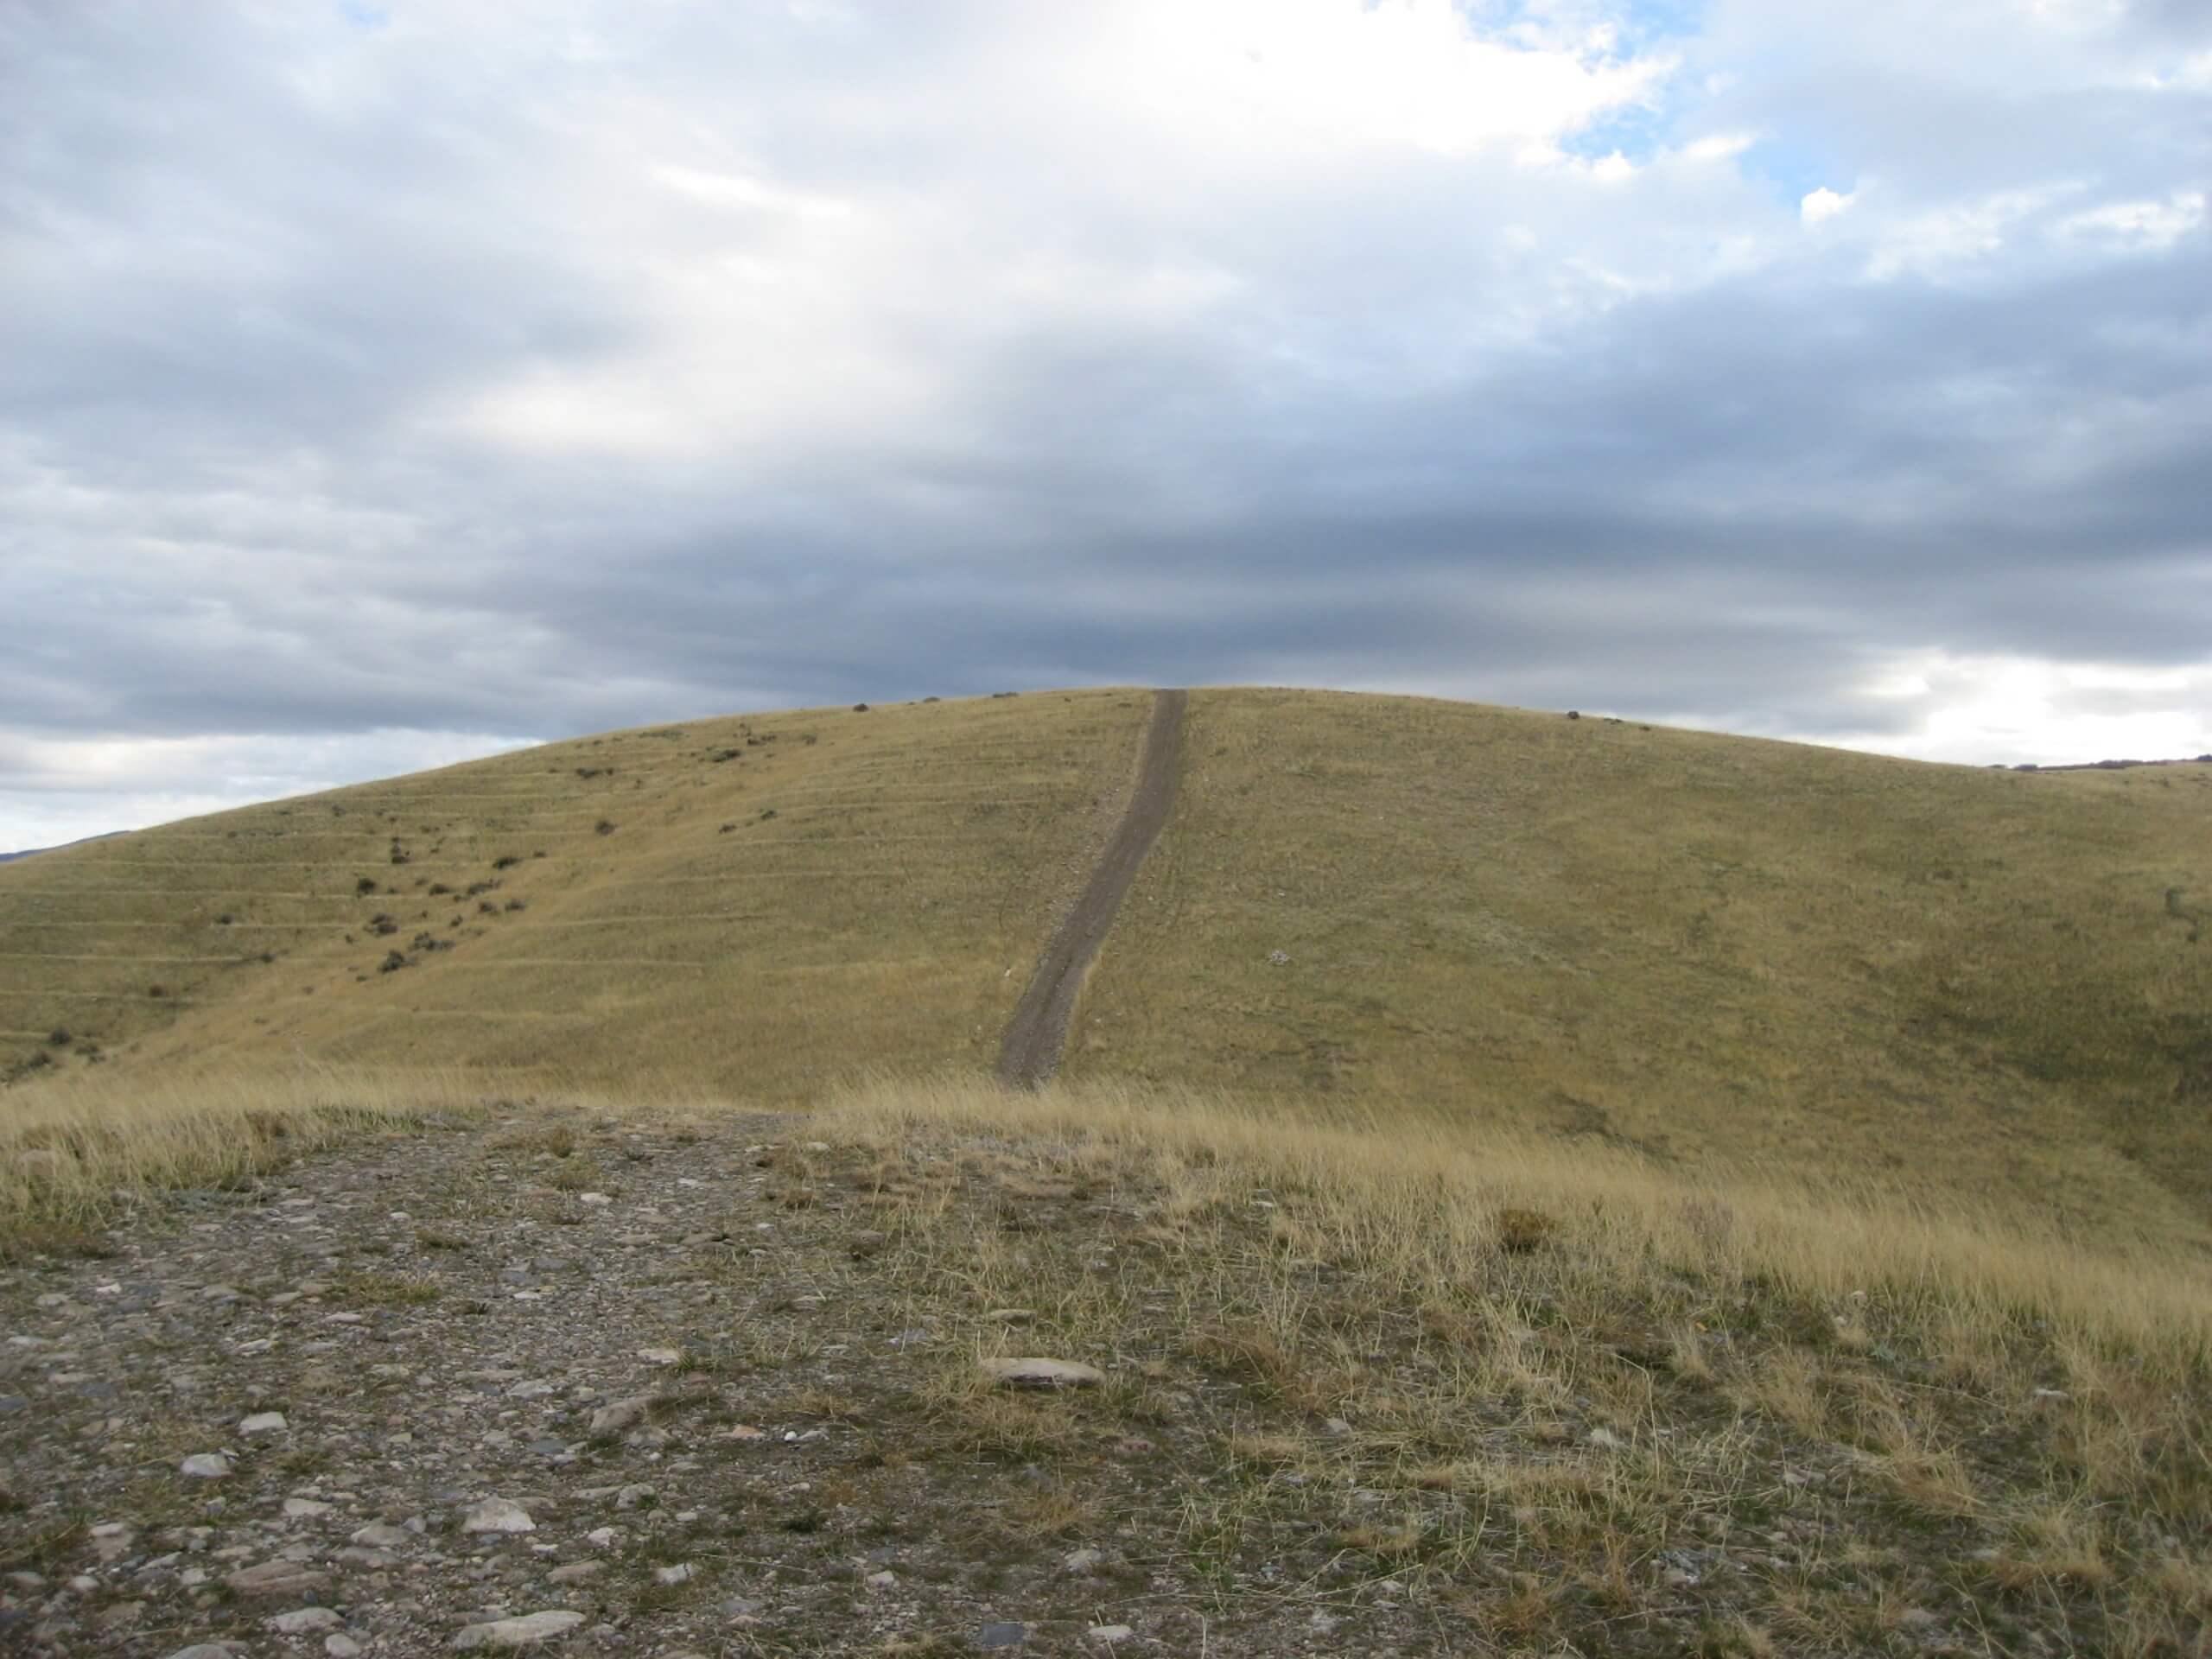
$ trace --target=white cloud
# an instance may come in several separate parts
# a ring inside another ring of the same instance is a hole
[[[2206,196],[2202,191],[2181,191],[2164,199],[2110,202],[2062,219],[2052,227],[2055,237],[2123,252],[2164,252],[2183,238],[2202,229],[2206,223]]]
[[[1856,193],[1840,194],[1824,185],[1808,194],[1802,200],[1800,209],[1801,219],[1807,225],[1815,224],[1840,216],[1853,207],[1856,200]]]
[[[1844,741],[1846,746],[1921,759],[1968,763],[2081,764],[2107,759],[2167,760],[2212,752],[2212,665],[2153,671],[2126,664],[2056,661],[2007,656],[1961,656],[1931,649],[1904,654],[1880,667],[1860,689],[1868,700],[1912,710],[1911,728]]]

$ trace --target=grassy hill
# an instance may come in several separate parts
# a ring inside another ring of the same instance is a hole
[[[2212,957],[2198,918],[2212,904],[2212,767],[2030,776],[1485,706],[1340,694],[1220,690],[1192,697],[1181,796],[1086,988],[1065,1071],[1072,1081],[1181,1083],[1303,1111],[1428,1114],[1476,1130],[1522,1128],[1691,1166],[1718,1158],[1988,1195],[2089,1224],[2212,1238]],[[620,1089],[640,1080],[771,1103],[810,1100],[857,1070],[982,1071],[1053,917],[1079,882],[1129,783],[1149,697],[1110,690],[703,721],[579,741],[87,844],[0,869],[0,1068],[81,1071],[97,1052],[113,1077],[296,1064],[467,1067]]]

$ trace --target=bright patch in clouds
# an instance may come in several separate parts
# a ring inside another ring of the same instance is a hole
[[[1821,187],[1806,194],[1801,203],[1801,219],[1807,224],[1815,224],[1837,217],[1848,210],[1856,200],[1856,193],[1840,194],[1827,187]]]
[[[1871,680],[1866,689],[1871,697],[1912,708],[1917,729],[1905,740],[1885,734],[1846,741],[1847,746],[1928,760],[1975,763],[2081,764],[2107,759],[2170,760],[2212,753],[2212,668],[2147,671],[2115,664],[2061,663],[2005,657],[1958,658],[1934,651],[1901,657]]]

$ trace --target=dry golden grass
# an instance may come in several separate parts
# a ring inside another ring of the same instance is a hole
[[[1185,1560],[1223,1577],[1300,1551],[1301,1591],[1388,1580],[1456,1599],[1474,1637],[1500,1644],[1585,1644],[1618,1624],[1685,1637],[1654,1652],[1912,1651],[1971,1630],[1978,1651],[2201,1652],[2212,1606],[2212,1268],[2177,1245],[2086,1249],[2049,1226],[1967,1208],[1909,1205],[1859,1186],[1667,1172],[1621,1150],[1425,1125],[1416,1133],[1283,1120],[1217,1095],[1096,1084],[1020,1096],[976,1084],[879,1083],[842,1098],[810,1126],[866,1164],[889,1238],[873,1273],[971,1353],[1047,1351],[1109,1365],[1110,1380],[1086,1415],[982,1389],[964,1356],[950,1363],[907,1452],[1079,1467],[1086,1446],[1142,1422],[1157,1389],[1206,1399],[1225,1421],[1205,1459],[1192,1456],[1177,1529]],[[991,1193],[1058,1189],[1084,1219],[1014,1226]],[[1012,1336],[976,1311],[1017,1297],[1040,1310],[1038,1330]],[[1535,1248],[1508,1243],[1498,1218],[1518,1209],[1554,1221]]]
[[[1300,1119],[1197,1090],[1108,1084],[1065,1085],[1033,1095],[952,1078],[938,1082],[876,1081],[838,1097],[822,1120],[887,1146],[948,1130],[1077,1148],[1074,1157],[1148,1163],[1171,1187],[1160,1216],[1179,1226],[1218,1211],[1249,1214],[1254,1192],[1296,1188],[1304,1197],[1298,1224],[1325,1260],[1356,1250],[1365,1271],[1408,1287],[1455,1283],[1476,1261],[1571,1259],[1589,1281],[1638,1294],[1678,1272],[1731,1284],[1774,1284],[1833,1307],[1818,1336],[1822,1348],[1854,1354],[1879,1344],[1890,1322],[1906,1321],[1939,1351],[1967,1332],[1986,1356],[2029,1331],[2056,1338],[2096,1389],[2116,1387],[2096,1357],[2117,1342],[2158,1376],[2190,1374],[2212,1362],[2212,1262],[2171,1242],[2115,1240],[2094,1248],[2036,1216],[1968,1202],[1906,1202],[1867,1179],[1669,1171],[1625,1151],[1456,1125],[1437,1116],[1362,1125]],[[1764,1407],[1812,1429],[1827,1423],[1816,1363],[1789,1351],[1763,1376]],[[1501,1236],[1499,1218],[1517,1211],[1550,1217],[1554,1236],[1533,1252]],[[1272,1363],[1260,1342],[1213,1332],[1201,1339],[1241,1350],[1247,1368],[1263,1374]]]
[[[1148,695],[1085,692],[709,720],[550,745],[467,765],[202,818],[0,867],[0,1071],[82,1071],[92,1051],[134,1077],[274,1069],[305,1058],[350,1067],[457,1065],[624,1087],[649,1074],[767,1103],[804,1098],[857,1065],[988,1065],[1005,1017],[1067,891],[1079,881],[1130,780]],[[393,950],[410,965],[378,971]]]
[[[2170,911],[2212,896],[2212,766],[2035,776],[1904,761],[1795,745],[1419,699],[1238,690],[1192,694],[1179,803],[1092,976],[1064,1076],[1195,1084],[1265,1100],[1324,1097],[1492,1127],[1538,1128],[1691,1163],[1709,1155],[2002,1195],[2102,1230],[2124,1224],[2212,1242],[2212,948]]]

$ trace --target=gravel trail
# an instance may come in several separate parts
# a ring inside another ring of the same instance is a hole
[[[1142,861],[1169,817],[1180,773],[1183,725],[1189,695],[1183,690],[1159,690],[1146,739],[1138,781],[1124,813],[1081,896],[1056,929],[1008,1024],[997,1066],[1001,1080],[1015,1087],[1037,1088],[1048,1079],[1060,1061],[1085,971],[1105,938]]]

